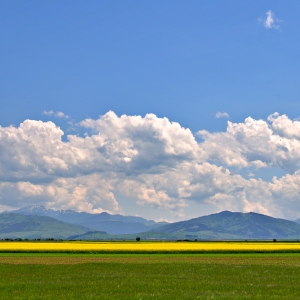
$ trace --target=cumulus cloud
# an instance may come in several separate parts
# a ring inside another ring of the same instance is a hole
[[[272,130],[280,136],[283,137],[290,139],[295,139],[300,140],[300,124],[299,120],[292,120],[288,118],[285,114],[280,116],[278,112],[275,112],[275,113],[271,115],[268,117],[268,121],[272,123]]]
[[[266,167],[279,167],[288,172],[292,173],[299,169],[300,155],[300,141],[297,136],[298,121],[290,121],[285,115],[281,116],[274,114],[268,117],[268,122],[264,120],[256,120],[250,117],[246,118],[243,123],[238,123],[228,122],[227,132],[217,133],[210,133],[206,131],[199,131],[198,134],[205,140],[201,145],[202,152],[201,156],[203,160],[207,160],[218,161],[228,166],[235,166],[241,168],[252,166],[257,168]]]
[[[32,195],[28,195],[14,183],[19,182],[28,182],[44,188],[39,190],[38,197],[42,196],[45,188],[51,186],[54,190],[59,181],[63,179],[67,182],[74,178],[86,178],[92,174],[97,174],[99,181],[105,178],[110,178],[109,182],[104,185],[112,187],[105,193],[108,194],[118,187],[126,189],[128,185],[132,186],[131,196],[137,199],[140,204],[147,203],[154,206],[169,208],[182,207],[182,201],[170,196],[163,191],[159,191],[143,178],[149,174],[164,174],[166,170],[174,168],[182,162],[190,162],[196,159],[198,145],[193,135],[189,129],[182,128],[178,123],[172,123],[166,118],[162,119],[150,114],[143,118],[138,116],[125,116],[117,117],[112,111],[96,120],[88,119],[83,121],[81,125],[94,131],[93,135],[82,137],[69,134],[67,143],[62,141],[63,131],[52,122],[46,122],[30,120],[26,120],[17,128],[12,126],[0,129],[0,147],[2,155],[0,159],[1,166],[0,179],[4,182],[11,182],[18,192],[15,197],[18,199],[31,199]],[[103,194],[101,188],[97,190],[93,189],[94,193],[90,198],[90,202],[97,197],[95,193]],[[69,204],[73,207],[80,204],[82,200],[74,201],[75,197]],[[57,199],[65,198],[64,193],[60,192]],[[94,201],[93,208],[101,200]],[[61,189],[67,189],[65,184]],[[90,179],[85,185],[90,184]],[[3,186],[4,191],[8,186]],[[18,193],[24,194],[23,198]]]
[[[217,112],[215,115],[216,118],[229,118],[229,114],[225,112]]]
[[[282,22],[280,19],[276,18],[274,13],[270,10],[266,12],[266,19],[262,20],[259,20],[263,22],[263,26],[267,29],[275,29],[280,30],[281,28],[279,24],[277,23]]]
[[[113,193],[111,191],[111,184],[107,179],[97,175],[97,174],[86,175],[73,178],[59,178],[47,183],[48,182],[38,183],[31,183],[27,181],[11,182],[4,182],[0,183],[0,194],[1,204],[6,206],[15,207],[26,205],[39,203],[52,208],[63,209],[73,209],[79,211],[85,211],[99,213],[104,211],[109,212],[121,212]]]
[[[46,111],[44,110],[42,114],[50,116],[53,116],[59,118],[69,118],[69,116],[60,111],[56,112],[52,111],[54,110]]]
[[[190,200],[215,205],[218,210],[225,209],[240,211],[254,211],[292,218],[300,217],[299,201],[300,183],[299,163],[300,159],[300,121],[289,119],[286,115],[272,114],[265,120],[256,120],[250,117],[241,123],[228,122],[227,131],[212,133],[200,130],[197,134],[202,136],[204,142],[198,143],[190,130],[175,122],[148,113],[145,117],[124,115],[118,116],[111,111],[96,119],[85,119],[79,124],[90,132],[84,136],[68,135],[66,141],[61,140],[64,133],[55,123],[30,120],[26,120],[18,126],[0,127],[0,199],[2,207],[19,207],[29,204],[40,203],[53,208],[95,212],[107,211],[112,213],[121,212],[115,193],[135,199],[138,205],[149,205],[158,209],[172,211],[178,215],[182,215]],[[279,167],[289,173],[284,177],[267,182],[250,176],[244,177],[230,171],[230,167],[245,168],[275,167]]]

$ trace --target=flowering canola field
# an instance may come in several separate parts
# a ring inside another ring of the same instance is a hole
[[[0,252],[65,252],[91,252],[118,253],[122,252],[126,253],[151,252],[163,253],[168,252],[174,253],[179,252],[189,252],[193,253],[210,252],[287,252],[300,252],[300,243],[268,242],[0,242]]]

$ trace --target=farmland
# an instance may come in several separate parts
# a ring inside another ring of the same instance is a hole
[[[0,299],[210,299],[214,298],[229,299],[300,299],[300,292],[298,286],[300,275],[300,254],[154,254],[81,254],[4,253],[0,255]]]
[[[80,242],[68,242],[0,242],[0,252],[53,252],[88,253],[215,253],[231,253],[266,252],[285,252],[300,253],[300,242],[215,242]]]
[[[298,286],[300,278],[300,242],[294,242],[146,242],[94,242],[66,241],[6,242],[2,241],[0,245],[0,299],[209,299],[213,298],[232,299],[300,299],[300,292]]]

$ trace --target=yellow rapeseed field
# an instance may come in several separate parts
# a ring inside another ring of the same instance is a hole
[[[168,251],[172,252],[189,251],[193,252],[200,251],[270,251],[300,251],[300,243],[268,242],[190,242],[0,242],[0,252],[9,251],[44,251],[95,251],[116,252],[121,251],[128,252],[151,251],[155,252]]]

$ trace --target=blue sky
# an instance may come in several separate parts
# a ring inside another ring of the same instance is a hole
[[[171,1],[0,1],[0,105],[0,124],[4,130],[12,124],[15,129],[26,120],[51,121],[62,129],[64,146],[69,145],[67,135],[93,137],[107,126],[94,123],[111,111],[119,117],[153,114],[159,119],[151,120],[157,124],[165,117],[190,131],[202,150],[205,145],[206,155],[193,153],[196,164],[208,163],[216,167],[222,167],[248,181],[242,185],[245,190],[252,178],[269,183],[274,175],[288,181],[287,175],[295,177],[298,169],[290,166],[297,164],[296,145],[298,125],[296,120],[300,115],[299,38],[300,22],[299,17],[300,3],[295,1]],[[293,208],[299,200],[296,189],[290,200],[270,192],[268,200],[251,200],[245,191],[243,200],[231,191],[202,192],[183,192],[175,195],[168,191],[169,185],[158,188],[153,178],[150,184],[144,168],[167,176],[165,165],[153,170],[163,156],[155,160],[147,159],[146,155],[134,170],[118,172],[117,178],[127,178],[123,183],[103,183],[105,194],[113,193],[115,204],[108,205],[110,195],[104,202],[96,200],[99,195],[90,195],[89,210],[104,210],[129,214],[138,214],[150,218],[176,220],[218,211],[222,209],[243,210],[251,209],[277,216],[292,218],[300,217],[300,213]],[[37,199],[20,193],[20,185],[32,184],[37,188],[57,188],[59,180],[74,180],[72,189],[70,181],[66,184],[69,196],[63,193],[52,197],[45,193],[42,203],[49,207],[84,210],[84,202],[75,204],[67,199],[81,183],[90,180],[82,174],[102,174],[104,179],[103,170],[83,170],[65,174],[61,171],[45,167],[46,161],[29,163],[33,168],[47,171],[43,182],[19,174],[1,178],[3,186],[0,192],[3,209],[18,207],[33,203]],[[277,137],[288,138],[289,146],[276,144],[277,151],[265,148],[265,154],[255,152],[261,144],[244,145],[232,130],[230,134],[240,143],[237,155],[242,157],[239,163],[228,160],[228,151],[217,155],[211,151],[216,143],[225,150],[224,142],[228,137],[227,121],[250,128],[244,120],[249,117],[256,121],[263,120],[272,131],[270,141],[277,141]],[[137,188],[142,186],[154,191],[158,195],[142,197],[141,192],[129,193],[124,190]],[[181,161],[190,162],[192,158],[174,150],[178,155],[176,163],[167,165],[173,170]],[[202,130],[210,132],[205,144],[201,144],[203,136],[196,133]],[[17,165],[3,165],[1,169],[11,172]],[[285,146],[293,155],[277,154]],[[105,120],[109,122],[122,122],[110,115]],[[181,191],[182,177],[173,188]],[[225,205],[221,205],[214,199],[223,196]],[[169,141],[180,143],[171,132]],[[23,143],[18,153],[28,153]],[[70,160],[65,159],[66,168],[72,169]],[[266,119],[275,112],[280,114],[271,120]],[[115,140],[125,139],[123,130]],[[12,197],[18,199],[11,205],[7,199]],[[293,203],[285,212],[285,201]],[[42,132],[37,129],[35,136],[29,135],[32,140]],[[7,184],[19,183],[7,191]],[[136,119],[134,125],[146,129]],[[129,189],[127,179],[135,182]],[[217,112],[228,114],[217,118]],[[83,121],[87,119],[94,120],[93,124]],[[275,199],[278,207],[272,211]],[[134,144],[135,134],[128,145]],[[3,141],[3,153],[7,150]],[[52,180],[54,186],[46,186]],[[224,133],[217,137],[213,133]],[[12,162],[13,158],[8,156],[7,160]],[[187,177],[194,172],[188,170]],[[252,162],[260,160],[261,165]],[[123,152],[119,148],[115,154]],[[111,163],[116,169],[116,161]],[[56,112],[63,112],[66,117]],[[37,152],[30,152],[34,157]]]

